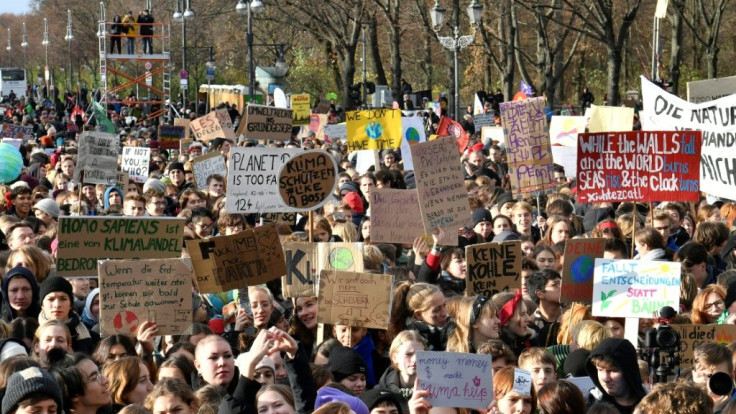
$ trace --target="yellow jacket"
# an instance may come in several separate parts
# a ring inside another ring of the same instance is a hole
[[[122,34],[126,34],[129,36],[136,36],[138,27],[135,17],[126,14],[123,18],[121,22],[123,26]]]

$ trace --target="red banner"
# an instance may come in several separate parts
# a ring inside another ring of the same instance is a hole
[[[577,184],[577,198],[580,203],[639,201],[647,202],[662,201],[698,201],[699,193],[700,152],[702,135],[700,131],[635,131],[631,132],[599,133],[578,134]]]
[[[436,133],[439,136],[452,136],[456,139],[458,150],[461,154],[466,149],[469,143],[469,138],[461,124],[447,117],[443,116],[440,121],[437,128]]]

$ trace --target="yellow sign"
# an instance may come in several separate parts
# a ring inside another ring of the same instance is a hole
[[[395,149],[400,147],[402,130],[401,117],[401,111],[392,109],[370,109],[372,110],[354,111],[347,112],[347,131],[349,151],[369,149],[375,149],[379,150],[390,149]]]
[[[310,106],[310,94],[296,94],[291,96],[291,107],[293,111],[293,125],[309,125],[311,111]]]

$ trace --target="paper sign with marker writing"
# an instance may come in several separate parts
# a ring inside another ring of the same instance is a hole
[[[520,278],[523,257],[520,240],[511,242],[478,244],[466,246],[465,253],[467,268],[466,292],[468,296],[476,295],[483,295],[489,298],[500,291],[517,289],[521,287]]]
[[[155,259],[153,260],[101,260],[98,267],[100,291],[100,320],[101,330],[108,335],[117,334],[135,336],[140,324],[146,321],[156,323],[161,335],[182,335],[192,323],[192,299],[191,288],[192,270],[180,259]]]
[[[214,111],[190,122],[190,126],[196,140],[202,142],[206,145],[212,140],[219,137],[225,137],[225,133],[216,112]]]
[[[99,132],[84,132],[79,138],[79,149],[74,181],[80,183],[80,174],[83,170],[83,183],[114,185],[116,179],[118,152],[118,140],[116,136],[112,134]]]
[[[709,79],[687,82],[687,101],[693,103],[700,103],[714,100],[734,94],[736,94],[736,76],[732,76],[714,79]]]
[[[691,368],[693,364],[694,349],[704,344],[708,344],[712,343],[724,345],[728,345],[736,340],[736,325],[728,324],[714,324],[702,325],[682,324],[684,325],[675,324],[670,326],[680,335],[681,345],[681,351],[679,355],[681,359],[680,369]]]
[[[550,142],[552,146],[558,146],[577,147],[577,135],[580,133],[585,133],[587,120],[584,116],[552,116],[549,128]]]
[[[562,273],[561,296],[560,301],[564,303],[579,302],[588,304],[591,303],[593,294],[593,277],[596,258],[602,258],[604,253],[606,239],[602,238],[591,238],[589,239],[571,239],[566,241],[564,256],[564,265]]]
[[[344,143],[347,139],[347,127],[346,123],[342,123],[338,124],[329,124],[325,125],[324,129],[324,133],[325,141],[329,142],[333,142],[335,140],[340,140]]]
[[[186,246],[191,258],[198,290],[202,293],[215,293],[264,283],[280,277],[286,273],[284,256],[277,230],[274,223],[228,236],[219,236],[207,239],[186,241]]]
[[[426,142],[426,134],[423,123],[423,118],[419,117],[406,117],[402,119],[402,129],[401,152],[403,166],[405,171],[413,170],[414,168],[410,147],[419,143]]]
[[[349,151],[372,149],[382,150],[399,148],[401,141],[401,130],[402,114],[400,110],[396,109],[371,109],[360,111],[349,111],[346,113],[347,119],[347,127],[348,145]]]
[[[121,170],[128,172],[130,177],[136,182],[141,183],[145,182],[148,177],[150,160],[150,148],[140,147],[123,147],[123,155],[122,159]]]
[[[632,131],[633,127],[633,123],[634,109],[626,107],[614,107],[591,105],[591,109],[588,129],[590,133],[603,132],[619,132]]]
[[[416,357],[418,388],[429,392],[428,401],[434,406],[479,409],[486,409],[494,398],[491,355],[448,352],[418,351]]]
[[[513,387],[512,391],[518,394],[523,395],[531,395],[532,381],[531,372],[516,368],[514,370],[514,380]]]
[[[244,134],[247,139],[266,140],[289,140],[291,136],[293,116],[291,109],[279,108],[269,106],[253,104],[249,104],[246,111],[246,115],[238,130],[238,134]]]
[[[370,200],[371,212],[371,218],[370,241],[376,243],[399,243],[412,244],[415,237],[423,233],[423,225],[421,216],[418,212],[419,206],[418,194],[416,190],[405,190],[384,188],[380,189],[376,188],[372,191]]]
[[[319,308],[317,317],[318,323],[333,324],[380,329],[387,329],[388,325],[392,298],[393,276],[384,274],[362,273],[331,270],[324,270],[320,273],[319,284]]]
[[[595,260],[592,316],[652,318],[654,312],[658,312],[663,306],[670,306],[675,309],[679,309],[680,284],[681,276],[681,264],[676,262],[657,261],[629,260],[599,259]]]
[[[191,163],[195,181],[198,189],[205,191],[207,187],[207,178],[214,174],[218,174],[224,177],[227,176],[227,171],[225,163],[225,157],[218,151],[214,151],[193,159]]]
[[[473,121],[476,132],[480,131],[482,127],[491,127],[495,125],[494,118],[495,113],[491,112],[490,113],[480,114],[473,115]]]
[[[298,149],[251,147],[232,147],[230,153],[226,192],[226,211],[230,214],[273,212],[292,212],[296,210],[284,204],[279,194],[278,175],[281,168],[292,156],[302,152]]]

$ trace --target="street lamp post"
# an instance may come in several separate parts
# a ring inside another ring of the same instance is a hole
[[[186,36],[186,20],[194,20],[195,14],[190,6],[190,0],[178,0],[177,5],[177,10],[173,16],[174,20],[182,23],[182,75],[188,76],[186,59],[187,55]],[[181,77],[180,86],[183,90],[182,96],[183,106],[183,111],[186,111],[186,103],[188,92],[188,79]]]
[[[12,50],[11,37],[11,32],[10,28],[7,29],[8,37],[8,43],[6,49],[8,52],[9,57],[9,61],[12,60],[10,54]]]
[[[246,40],[248,52],[249,94],[249,102],[253,102],[254,98],[255,80],[255,71],[253,47],[252,15],[260,13],[264,10],[264,6],[261,0],[247,0],[247,4],[245,0],[239,0],[236,6],[236,11],[240,14],[247,14],[247,33]]]
[[[454,12],[453,36],[439,36],[445,15],[445,9],[439,4],[439,0],[435,0],[435,5],[430,11],[430,15],[433,27],[438,39],[442,46],[453,52],[454,66],[454,105],[453,103],[455,121],[459,121],[459,71],[458,54],[460,50],[472,44],[475,36],[476,30],[480,22],[482,10],[482,5],[476,0],[472,1],[467,10],[472,32],[470,35],[460,36],[459,21],[456,9]]]
[[[21,46],[23,50],[24,57],[23,62],[24,70],[26,73],[26,78],[28,78],[27,61],[27,51],[28,45],[26,28],[26,24],[27,23],[23,22],[22,29],[22,39]]]
[[[66,30],[66,34],[64,39],[68,42],[69,52],[69,80],[70,90],[72,91],[74,90],[73,77],[73,69],[72,46],[72,41],[74,40],[74,36],[72,32],[72,14],[71,9],[67,11],[68,18]]]
[[[206,67],[206,79],[208,84],[207,95],[206,112],[209,113],[210,111],[210,103],[211,83],[214,79],[215,73],[215,68],[216,70],[214,59],[214,47],[210,45],[209,50],[209,56],[207,61],[205,65]]]
[[[49,88],[50,74],[48,63],[48,47],[50,44],[48,29],[48,23],[47,18],[44,18],[44,30],[42,44],[45,48],[45,62],[44,75],[45,79],[46,87]]]

